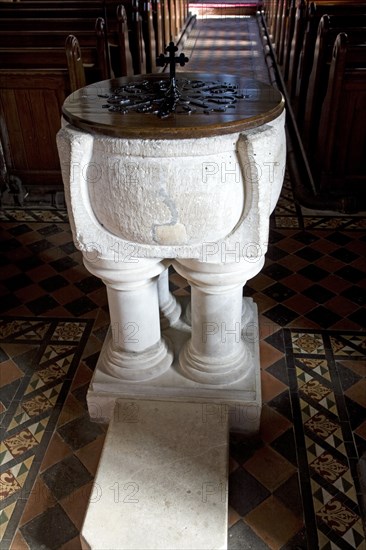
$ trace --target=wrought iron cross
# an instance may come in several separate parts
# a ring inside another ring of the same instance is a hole
[[[158,56],[156,62],[157,66],[165,66],[165,64],[169,63],[170,71],[170,81],[175,80],[176,72],[176,64],[180,63],[178,65],[183,66],[190,60],[182,52],[179,56],[175,56],[175,52],[178,52],[178,47],[174,45],[174,42],[170,42],[168,46],[165,48],[165,52],[169,53],[169,56],[165,56],[163,53]]]

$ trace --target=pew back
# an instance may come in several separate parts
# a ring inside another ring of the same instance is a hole
[[[321,191],[336,193],[344,192],[345,183],[349,191],[364,197],[364,189],[366,182],[365,152],[366,148],[366,129],[363,115],[366,111],[366,44],[355,45],[349,44],[346,33],[340,33],[336,40],[330,69],[328,86],[323,106],[319,132],[317,166]]]

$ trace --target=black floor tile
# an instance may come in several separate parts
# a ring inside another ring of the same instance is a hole
[[[335,275],[337,275],[345,280],[350,282],[353,283],[357,283],[362,280],[366,278],[366,273],[362,271],[351,266],[345,266],[335,272]]]
[[[54,224],[50,224],[38,230],[39,233],[44,236],[50,236],[61,232],[64,230],[58,225]]]
[[[22,247],[22,244],[17,239],[13,238],[9,239],[3,240],[0,241],[0,246],[2,253],[4,253],[12,251],[17,248]]]
[[[72,392],[72,393],[79,403],[84,406],[85,409],[87,409],[87,403],[86,398],[89,386],[89,384],[85,384],[85,385],[79,387]]]
[[[303,291],[303,294],[309,298],[320,304],[325,302],[335,296],[335,293],[317,284],[314,284]]]
[[[77,250],[73,242],[71,240],[70,242],[60,245],[59,248],[67,255],[74,253]]]
[[[271,548],[260,539],[250,527],[250,526],[241,520],[239,520],[236,524],[231,527],[228,532],[228,550],[268,550]]]
[[[335,324],[335,323],[343,318],[341,316],[323,306],[319,306],[311,311],[305,315],[305,317],[317,323],[320,327],[324,328],[328,328]]]
[[[42,239],[40,240],[35,242],[28,245],[28,246],[32,251],[35,255],[41,252],[49,249],[55,246],[46,239]]]
[[[281,326],[285,326],[292,321],[298,317],[298,314],[291,310],[285,306],[281,305],[278,305],[264,312],[264,315],[276,323]]]
[[[275,230],[272,230],[269,235],[269,243],[272,244],[279,242],[285,238],[285,237],[282,233]]]
[[[297,456],[295,438],[293,428],[290,428],[287,430],[277,438],[271,442],[271,447],[284,457],[290,462],[297,467]]]
[[[299,256],[305,260],[310,262],[314,261],[318,259],[322,256],[322,253],[310,247],[305,247],[295,252],[295,255]]]
[[[351,251],[346,248],[339,248],[330,253],[331,256],[344,262],[345,263],[350,263],[359,257],[359,255]]]
[[[82,416],[62,426],[58,430],[58,432],[61,436],[72,449],[76,450],[92,442],[100,435],[104,433],[103,428],[95,422],[91,422],[87,416]]]
[[[31,310],[33,314],[38,315],[44,314],[48,311],[60,305],[52,296],[45,295],[27,303],[27,307]]]
[[[262,270],[262,274],[263,273],[269,277],[270,277],[276,281],[278,281],[292,274],[290,270],[285,267],[280,265],[281,264],[273,264],[271,265],[266,267]]]
[[[342,365],[341,362],[337,362],[336,365],[337,372],[342,388],[343,391],[345,391],[352,386],[358,381],[362,378],[358,375],[352,370]]]
[[[21,301],[14,295],[12,294],[8,294],[10,295],[3,296],[1,297],[0,304],[0,313],[5,313],[12,309],[17,307],[21,305]]]
[[[354,434],[354,439],[358,455],[359,459],[360,458],[366,453],[366,440],[358,435],[359,434]],[[365,511],[365,517],[366,515],[366,509]]]
[[[104,285],[102,281],[98,278],[94,276],[90,276],[75,284],[76,287],[83,292],[87,294],[99,289],[100,288],[104,287]]]
[[[302,529],[283,546],[282,546],[280,550],[310,550],[310,546],[308,545],[306,533],[306,528]]]
[[[360,308],[358,311],[351,313],[348,317],[350,320],[358,324],[363,328],[366,328],[366,308]]]
[[[341,296],[343,296],[356,304],[361,305],[361,306],[366,304],[366,289],[359,286],[354,285],[341,292]]]
[[[31,256],[16,261],[15,263],[20,270],[27,271],[36,268],[40,266],[44,263],[39,257],[35,255],[31,255]]]
[[[277,261],[288,255],[289,254],[285,251],[273,245],[270,245],[266,254],[266,257],[273,261]]]
[[[86,296],[77,299],[69,303],[64,306],[70,313],[76,317],[92,311],[97,308],[96,304]]]
[[[0,363],[6,361],[9,357],[7,353],[0,347]]]
[[[21,289],[33,284],[33,280],[24,273],[22,273],[13,276],[10,278],[3,281],[4,285],[11,291],[14,292]]]
[[[248,297],[252,297],[257,291],[249,286],[250,285],[246,284],[243,289],[243,296]]]
[[[32,230],[28,225],[24,224],[20,224],[16,226],[9,229],[9,233],[15,236],[19,236],[32,231]]]
[[[273,299],[279,302],[281,302],[295,295],[295,291],[294,291],[288,287],[280,283],[276,283],[264,289],[262,292]]]
[[[29,546],[30,550],[55,550],[78,535],[78,531],[67,515],[58,503],[55,507],[49,508],[46,512],[35,518],[21,528],[22,535]]]
[[[288,370],[287,371],[286,359],[284,358],[285,359],[281,359],[274,363],[266,369],[266,372],[268,372],[284,383],[285,385],[289,385]]]
[[[52,292],[59,289],[69,285],[69,283],[65,278],[60,275],[56,275],[48,278],[39,283],[42,288],[46,291],[51,293]]]
[[[269,491],[252,476],[246,471],[241,468],[239,468],[229,475],[229,503],[232,507],[235,510],[242,516],[244,516],[257,506],[270,495]]]
[[[76,456],[72,455],[63,459],[63,460],[50,467],[41,474],[42,479],[54,495],[58,500],[68,496],[76,490],[84,485],[93,479],[92,475],[90,473]]]
[[[266,342],[280,351],[284,353],[285,349],[284,334],[282,328],[274,333],[267,337],[265,339]],[[261,324],[265,327],[264,323]]]
[[[344,396],[348,417],[352,430],[354,430],[363,423],[366,419],[366,409],[354,401],[349,398],[348,396]]]
[[[33,348],[28,350],[25,352],[18,355],[14,355],[12,358],[15,363],[25,372],[28,370],[34,371],[35,366],[39,366],[36,361],[38,350],[38,346],[36,343]]]
[[[338,245],[342,246],[348,244],[353,239],[343,234],[345,233],[336,232],[324,237],[328,240]]]
[[[298,517],[303,517],[303,511],[302,500],[300,492],[299,480],[297,472],[295,473],[285,482],[272,494],[277,498]]]
[[[56,271],[61,272],[76,266],[77,265],[78,265],[76,261],[69,257],[66,257],[50,262],[50,264]]]
[[[300,269],[298,273],[302,275],[308,279],[315,282],[324,279],[329,273],[323,269],[316,266],[310,265]]]
[[[263,442],[259,436],[249,438],[241,434],[231,433],[230,436],[230,455],[241,465],[254,455],[257,450],[264,446]]]
[[[271,400],[268,405],[273,408],[284,416],[292,422],[293,420],[293,416],[289,391],[286,388],[286,390]]]
[[[302,231],[292,236],[292,238],[306,245],[309,245],[318,240],[319,240],[318,237],[309,231]]]

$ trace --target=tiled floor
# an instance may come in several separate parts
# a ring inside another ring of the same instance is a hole
[[[259,307],[260,317],[263,408],[260,434],[249,441],[239,434],[231,434],[228,544],[231,549],[275,550],[358,549],[365,548],[360,505],[360,484],[357,473],[358,459],[366,450],[366,425],[365,244],[365,223],[363,217],[305,215],[293,201],[290,182],[287,177],[282,194],[271,223],[270,245],[264,270],[245,287],[245,294],[253,297]],[[0,525],[1,549],[80,550],[79,534],[105,434],[105,426],[89,422],[86,408],[85,395],[108,325],[106,293],[100,281],[89,275],[82,264],[80,253],[74,249],[65,211],[5,209],[1,213],[1,261],[2,267],[0,337],[0,368],[2,440],[0,455]],[[190,68],[198,71],[208,53],[216,56],[215,70],[221,70],[219,48],[224,36],[234,35],[240,24],[254,54],[261,49],[255,21],[246,18],[232,19],[201,22],[187,47],[195,47]],[[254,55],[255,61],[245,62],[246,71],[252,71],[251,76],[266,80],[266,66],[261,55]],[[189,295],[189,286],[178,274],[171,273],[171,288],[177,296]],[[244,61],[237,58],[225,61],[227,73],[239,70]],[[213,40],[215,44],[214,54],[208,48]]]

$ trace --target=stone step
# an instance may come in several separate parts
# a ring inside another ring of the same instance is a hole
[[[166,550],[202,550],[227,548],[228,478],[228,418],[207,414],[208,403],[118,399],[106,439],[82,531],[82,544],[84,549],[101,550],[148,550],[153,549]]]

